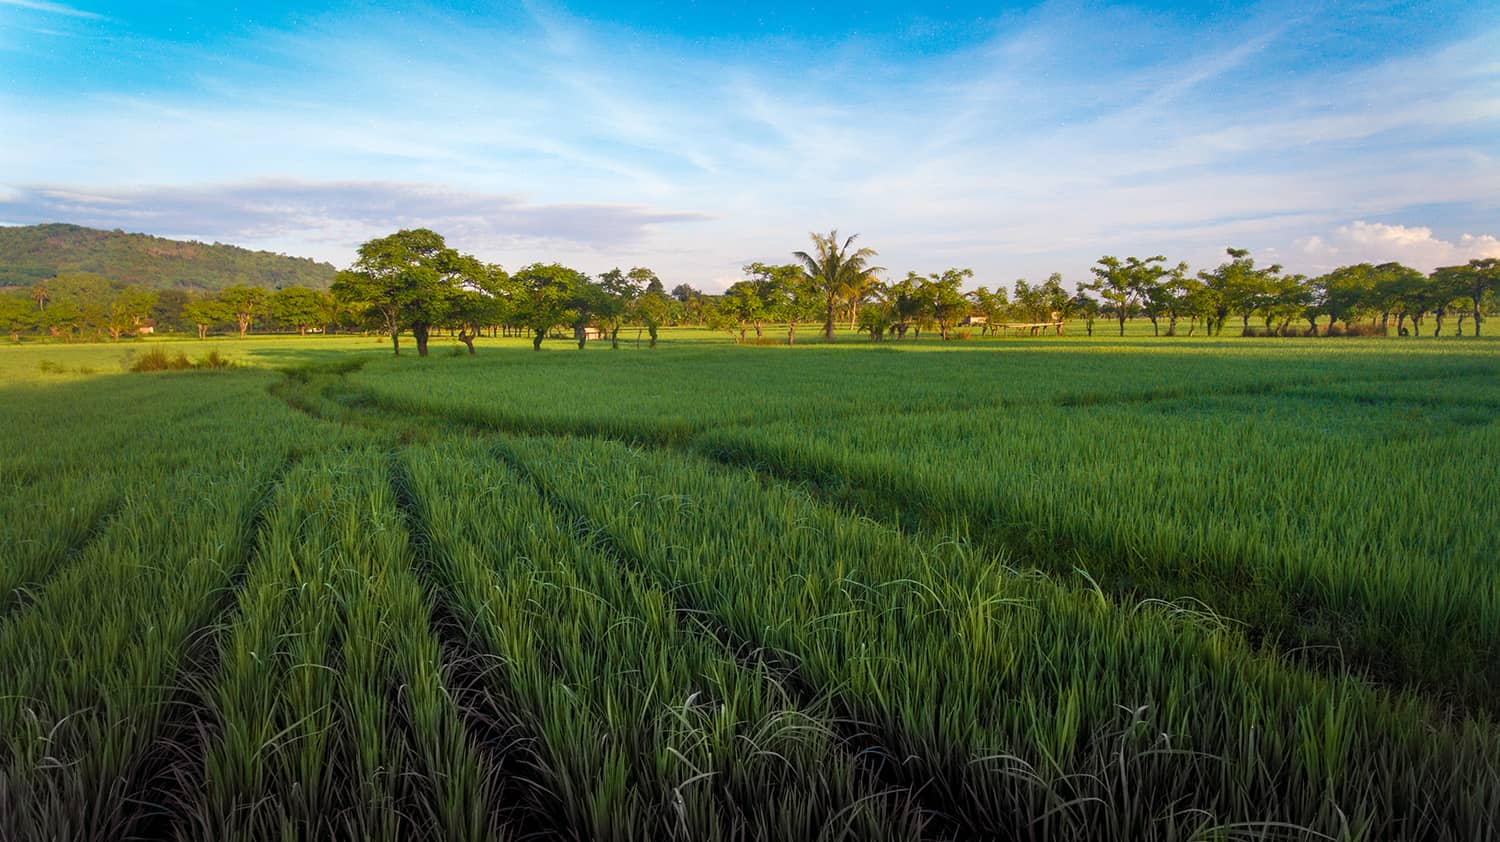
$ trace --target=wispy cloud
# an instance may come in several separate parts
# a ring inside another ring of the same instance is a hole
[[[0,6],[9,6],[28,10],[72,17],[94,19],[103,19],[99,14],[70,6],[45,0],[0,0]]]
[[[986,282],[1059,270],[1077,280],[1100,253],[1162,253],[1199,263],[1216,263],[1226,245],[1281,249],[1287,263],[1321,261],[1293,246],[1314,235],[1332,243],[1349,219],[1432,228],[1437,239],[1487,234],[1500,192],[1500,30],[1483,28],[1414,51],[1395,43],[1326,65],[1306,58],[1342,32],[1324,9],[1292,22],[1272,8],[1189,33],[1132,9],[1049,4],[1010,19],[985,42],[935,55],[907,56],[854,40],[819,45],[776,41],[700,45],[627,31],[534,4],[502,22],[423,14],[326,15],[210,48],[154,43],[128,45],[153,63],[143,83],[52,97],[0,94],[8,137],[0,147],[0,182],[24,175],[27,212],[107,215],[103,206],[42,195],[53,184],[102,198],[128,198],[133,209],[176,208],[132,224],[222,236],[270,238],[320,251],[420,220],[480,243],[552,242],[617,250],[682,280],[702,282],[733,274],[744,259],[784,259],[813,230],[861,231],[895,272],[971,265]],[[710,214],[676,226],[676,211]],[[18,206],[0,204],[0,215],[17,222]]]
[[[656,226],[703,221],[704,214],[660,211],[636,206],[597,204],[531,204],[512,196],[385,182],[311,182],[280,180],[236,184],[99,190],[60,186],[24,185],[0,197],[0,219],[14,224],[64,220],[86,225],[241,242],[281,242],[298,240],[318,246],[331,245],[350,251],[363,240],[401,228],[429,226],[467,250],[496,254],[561,246],[572,251],[629,248]]]

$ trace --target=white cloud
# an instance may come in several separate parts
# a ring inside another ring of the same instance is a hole
[[[62,4],[43,0],[0,0],[0,6],[10,6],[29,10],[80,18],[100,19],[101,15]]]
[[[547,220],[569,236],[555,257],[601,249],[708,288],[748,259],[785,260],[811,230],[860,231],[895,274],[970,265],[983,283],[1061,272],[1077,281],[1100,254],[1163,254],[1201,266],[1219,263],[1224,244],[1280,251],[1290,270],[1309,272],[1334,258],[1352,263],[1385,248],[1415,263],[1450,260],[1435,244],[1363,242],[1333,229],[1353,219],[1406,219],[1450,230],[1500,195],[1500,159],[1485,142],[1500,126],[1500,30],[1472,31],[1459,40],[1324,70],[1277,71],[1268,57],[1305,47],[1324,21],[1245,20],[1185,42],[1137,11],[1116,7],[1103,25],[1065,4],[1014,17],[988,44],[939,56],[900,58],[842,43],[815,50],[784,43],[686,45],[579,21],[531,2],[532,22],[489,23],[432,16],[331,15],[215,48],[148,43],[129,46],[180,72],[163,91],[36,97],[0,90],[6,137],[0,145],[0,183],[71,186],[101,222],[111,199],[179,210],[132,224],[159,232],[274,240],[288,250],[347,262],[359,237],[423,218],[507,247],[513,206],[456,212],[453,196],[526,197],[523,231],[547,208],[576,209]],[[289,199],[285,218],[246,210],[246,185],[402,184],[362,207]],[[578,207],[705,210],[714,216],[688,227],[638,223],[641,217],[614,213],[591,238]],[[1487,248],[1485,236],[1451,241],[1452,256]],[[49,213],[65,210],[64,197],[48,196]]]
[[[1460,264],[1479,258],[1500,257],[1500,240],[1493,235],[1464,233],[1456,241],[1437,238],[1429,227],[1367,222],[1360,220],[1339,227],[1327,238],[1312,236],[1297,242],[1300,249],[1314,259],[1334,259],[1338,262],[1400,262],[1423,271],[1429,271],[1439,266]]]
[[[103,228],[124,228],[158,234],[245,243],[303,242],[303,254],[311,250],[342,264],[361,241],[402,228],[430,227],[444,234],[456,246],[491,258],[529,251],[534,261],[552,250],[575,254],[611,250],[628,251],[647,237],[656,226],[707,220],[703,214],[661,211],[639,206],[576,203],[534,204],[509,195],[391,182],[363,181],[319,182],[269,180],[189,187],[149,187],[82,190],[56,186],[22,186],[0,197],[0,218],[12,224],[63,221]]]

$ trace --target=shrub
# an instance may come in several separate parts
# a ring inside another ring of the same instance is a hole
[[[168,354],[163,348],[155,347],[145,352],[131,362],[127,361],[127,366],[131,372],[147,372],[178,371],[198,369],[219,370],[231,368],[235,364],[215,349],[210,351],[205,357],[197,362],[190,360],[185,353],[179,352],[174,356]]]

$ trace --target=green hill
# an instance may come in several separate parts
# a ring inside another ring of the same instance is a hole
[[[324,289],[331,284],[337,270],[331,264],[217,243],[172,240],[144,234],[100,230],[75,225],[57,223],[28,226],[0,227],[0,288],[26,286],[68,272],[94,272],[113,281],[163,289],[172,288],[215,290],[239,284],[272,289],[293,285]]]

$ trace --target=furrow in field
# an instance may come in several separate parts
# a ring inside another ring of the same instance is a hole
[[[1352,825],[1378,838],[1467,838],[1494,832],[1500,791],[1491,773],[1500,748],[1483,723],[1446,724],[1430,720],[1411,698],[1377,693],[1351,680],[1324,678],[1247,650],[1237,637],[1159,608],[1125,608],[1007,570],[997,560],[956,545],[923,548],[887,529],[824,509],[788,490],[707,468],[695,460],[592,441],[545,440],[510,443],[516,459],[694,605],[706,606],[735,639],[794,658],[801,676],[826,691],[851,719],[867,723],[915,780],[927,780],[968,835],[998,838],[1091,834],[1115,837],[1199,836],[1257,827],[1336,836]]]
[[[139,807],[129,801],[139,763],[165,731],[185,649],[212,622],[240,564],[250,536],[245,532],[261,489],[274,472],[275,461],[251,458],[175,474],[157,483],[154,495],[135,497],[85,550],[79,562],[62,571],[25,612],[10,619],[0,632],[0,732],[8,737],[0,756],[0,801],[8,801],[10,809],[0,809],[0,837],[89,839],[117,836],[132,822]]]
[[[494,453],[528,482],[540,498],[565,517],[565,538],[594,548],[609,563],[635,572],[654,588],[669,594],[685,630],[706,636],[728,652],[734,652],[742,664],[751,669],[773,669],[781,686],[800,704],[812,707],[826,705],[825,692],[797,672],[797,660],[775,650],[763,648],[758,641],[739,637],[719,621],[711,607],[695,604],[692,593],[676,582],[660,580],[648,560],[636,555],[629,547],[592,522],[586,510],[550,488],[511,451],[502,447]],[[962,830],[948,814],[948,806],[937,800],[923,798],[928,793],[927,780],[915,778],[904,770],[898,756],[871,729],[846,714],[828,716],[828,726],[835,732],[844,751],[858,759],[856,766],[867,787],[873,791],[888,790],[903,793],[923,816],[929,838],[954,838]]]
[[[439,668],[439,643],[427,629],[425,596],[411,569],[408,538],[385,476],[383,452],[360,449],[323,454],[303,464],[280,492],[260,537],[255,565],[238,596],[238,620],[220,646],[218,676],[206,699],[215,727],[206,757],[205,773],[183,833],[221,839],[255,839],[286,832],[305,837],[334,835],[368,839],[484,839],[491,813],[485,765],[468,742]]]
[[[127,815],[122,823],[122,839],[202,839],[208,828],[191,826],[192,794],[206,775],[206,754],[215,724],[208,714],[207,693],[219,668],[219,652],[223,637],[236,621],[235,600],[253,564],[271,506],[302,456],[292,452],[275,472],[249,510],[239,551],[240,561],[231,573],[228,584],[214,596],[213,621],[186,641],[170,699],[163,703],[163,722],[152,745],[144,751],[127,777],[133,785],[126,797]]]
[[[0,547],[6,548],[0,563],[0,620],[30,604],[55,576],[81,557],[90,543],[96,540],[125,507],[125,495],[116,476],[91,474],[72,474],[57,478],[43,493],[27,491],[0,504]]]
[[[1339,490],[1306,488],[1361,469],[1336,448],[1318,464],[1320,471],[1252,492],[1224,473],[1236,465],[1253,479],[1266,471],[1248,458],[1201,458],[1222,451],[1222,442],[1257,433],[1226,423],[1248,410],[1236,405],[1207,432],[1187,420],[1168,431],[1144,429],[1116,454],[1092,444],[1088,464],[1143,460],[1161,477],[1151,484],[1132,478],[1131,495],[1122,495],[1102,478],[1083,475],[1067,454],[1047,445],[1071,422],[1089,443],[1141,421],[1092,419],[1093,413],[1123,413],[1119,407],[1037,410],[1063,417],[1053,420],[943,412],[870,418],[851,428],[843,419],[756,428],[727,426],[677,441],[615,430],[614,439],[702,453],[730,467],[752,467],[772,482],[800,483],[823,500],[890,524],[918,538],[959,534],[995,552],[1011,553],[1081,589],[1099,588],[1123,602],[1161,601],[1218,614],[1253,643],[1334,675],[1354,671],[1384,684],[1421,690],[1435,705],[1494,711],[1494,670],[1470,668],[1471,663],[1500,663],[1500,645],[1485,618],[1500,615],[1500,600],[1491,579],[1471,565],[1440,581],[1420,578],[1411,566],[1383,562],[1369,551],[1394,558],[1450,553],[1455,542],[1440,546],[1420,536],[1475,533],[1475,523],[1446,524],[1404,512],[1349,511],[1335,518],[1331,527],[1308,520],[1342,500]],[[501,428],[558,436],[574,428],[510,423],[489,408],[447,416],[362,392],[337,404],[340,419],[379,429],[434,430],[457,424],[491,434]],[[1401,524],[1377,530],[1383,537],[1368,550],[1354,548],[1371,539],[1345,527],[1375,517]],[[1334,536],[1339,543],[1306,559],[1307,535]],[[1280,554],[1270,556],[1254,529],[1277,528]],[[1348,571],[1319,569],[1329,551],[1353,560]],[[913,451],[911,461],[892,461],[888,454]],[[1244,396],[1203,398],[1216,406]],[[1250,393],[1265,386],[1257,381],[1236,387]],[[995,447],[1018,452],[1011,464]],[[971,460],[953,460],[952,453],[968,451]],[[345,389],[342,379],[329,381],[329,388]],[[1155,497],[1174,504],[1144,505]],[[1307,375],[1297,382],[1328,380]]]
[[[687,622],[674,597],[577,536],[526,480],[495,464],[492,448],[466,443],[447,443],[406,453],[401,484],[411,489],[412,515],[426,544],[434,588],[471,650],[491,660],[482,673],[504,732],[530,755],[532,802],[574,838],[780,839],[918,838],[927,819],[909,802],[910,794],[871,784],[834,730],[821,700],[798,701],[788,694],[781,675],[755,656],[741,656]]]
[[[489,688],[488,671],[504,666],[495,656],[486,654],[471,630],[472,620],[466,622],[455,614],[451,603],[451,586],[431,535],[402,454],[398,453],[391,464],[390,484],[408,534],[414,566],[427,602],[430,628],[439,645],[441,672],[468,741],[482,759],[488,775],[483,783],[493,814],[483,818],[494,832],[520,839],[563,838],[558,810],[550,793],[541,792],[533,782],[537,761],[528,724],[501,706]]]
[[[698,439],[698,450],[724,464],[748,467],[784,481],[804,483],[822,497],[916,534],[957,534],[1085,587],[1099,586],[1119,600],[1189,602],[1228,618],[1255,644],[1287,653],[1330,673],[1358,671],[1386,685],[1419,690],[1437,705],[1496,712],[1494,688],[1500,686],[1500,588],[1489,560],[1500,547],[1490,521],[1421,492],[1415,481],[1487,485],[1495,466],[1481,462],[1469,467],[1441,460],[1444,448],[1477,449],[1489,431],[1437,416],[1426,419],[1435,435],[1392,437],[1383,421],[1353,409],[1327,420],[1336,437],[1314,427],[1292,436],[1278,434],[1278,416],[1300,412],[1300,407],[1253,411],[1228,399],[1215,399],[1213,414],[1196,418],[1187,406],[1168,419],[1108,408],[1079,415],[1053,410],[1044,418],[1000,416],[980,420],[957,413],[913,423],[899,417],[858,428],[788,426],[718,431]],[[1379,469],[1352,440],[1380,450],[1395,463],[1432,466],[1421,478]]]
[[[1469,380],[1478,383],[1494,379],[1493,367],[1481,363],[1435,367],[1404,367],[1398,372],[1381,375],[1367,370],[1354,373],[1337,371],[1318,373],[1285,374],[1269,379],[1255,379],[1227,384],[1205,384],[1186,378],[1180,383],[1160,385],[1147,389],[1115,389],[1060,393],[1050,401],[1057,406],[1082,408],[1120,404],[1127,405],[1200,397],[1259,396],[1273,398],[1299,394],[1312,394],[1359,385],[1376,387],[1408,383],[1413,381],[1442,382],[1450,388]]]

